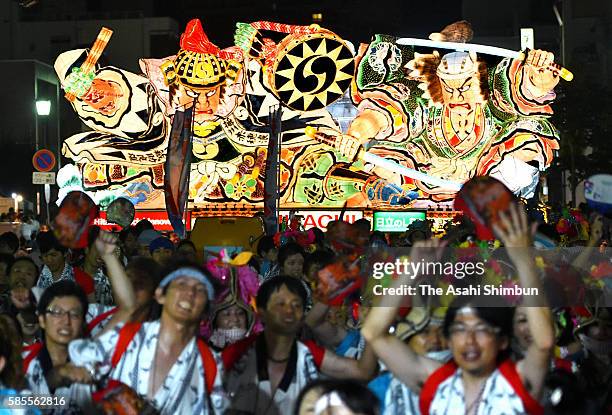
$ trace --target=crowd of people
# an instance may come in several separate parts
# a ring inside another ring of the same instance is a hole
[[[610,252],[607,247],[610,232],[608,219],[593,213],[584,236],[547,225],[532,226],[522,205],[514,205],[494,228],[498,243],[480,243],[466,218],[447,226],[443,235],[434,235],[426,223],[395,235],[372,232],[367,218],[352,224],[340,221],[332,222],[326,230],[293,228],[259,238],[254,252],[201,251],[188,239],[176,243],[145,220],[116,234],[90,226],[86,249],[70,250],[61,245],[51,231],[41,232],[25,247],[11,233],[0,235],[0,411],[16,410],[19,402],[8,398],[54,397],[20,409],[22,413],[89,414],[101,413],[220,414],[479,414],[612,414],[612,303],[550,304],[511,301],[500,297],[495,307],[483,306],[470,297],[457,297],[442,305],[399,296],[374,296],[367,271],[368,248],[405,247],[413,262],[427,260],[449,247],[476,247],[489,253],[503,247],[507,249],[500,272],[511,274],[520,285],[548,290],[542,274],[551,267],[561,274],[578,275],[608,260],[608,269],[597,277],[600,299],[611,293]],[[534,239],[579,250],[564,264],[543,264],[533,253]],[[348,258],[361,272],[339,266]],[[346,290],[330,290],[330,278]],[[390,288],[401,283],[401,278],[391,278]],[[585,253],[597,252],[598,263]]]

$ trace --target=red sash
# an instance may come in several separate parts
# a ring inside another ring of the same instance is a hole
[[[111,364],[114,369],[116,367],[134,337],[141,327],[142,323],[132,322],[124,325],[120,330],[116,348],[111,359]],[[197,340],[197,344],[201,357],[204,368],[206,390],[210,392],[212,391],[217,372],[217,366],[213,354],[203,340],[198,338]]]
[[[23,352],[30,352],[23,358],[23,374],[27,373],[30,364],[32,360],[36,358],[40,352],[42,350],[43,346],[42,342],[37,342],[23,348]]]
[[[100,314],[94,318],[88,323],[87,328],[88,333],[91,333],[92,330],[103,321],[108,317],[114,314],[118,311],[118,307],[115,307],[111,309],[101,314]]]
[[[542,406],[532,397],[524,386],[516,369],[516,364],[509,359],[501,363],[497,368],[501,374],[509,383],[514,391],[521,400],[527,413],[531,415],[542,415],[544,411]],[[423,415],[429,414],[430,407],[439,386],[443,382],[456,372],[458,365],[452,360],[433,372],[426,381],[421,391],[419,404],[420,410]]]

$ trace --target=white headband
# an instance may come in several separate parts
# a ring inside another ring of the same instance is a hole
[[[327,409],[331,407],[338,406],[342,407],[346,406],[340,397],[337,392],[333,391],[329,393],[324,395],[323,395],[316,401],[314,411],[314,415],[319,415],[323,413]]]
[[[186,277],[195,279],[204,285],[206,288],[208,296],[208,300],[212,301],[214,299],[215,293],[214,289],[211,283],[204,273],[193,268],[187,267],[182,267],[172,272],[162,279],[159,285],[160,288],[163,288],[168,285],[174,280],[182,277]]]

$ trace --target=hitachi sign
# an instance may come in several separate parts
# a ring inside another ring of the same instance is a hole
[[[299,211],[295,211],[295,215],[301,216],[304,229],[315,227],[325,231],[329,222],[339,219],[341,211],[313,211],[301,210]],[[363,218],[363,211],[354,210],[352,211],[345,211],[343,218],[344,221],[351,223]],[[288,218],[290,212],[288,211],[280,210],[279,221],[281,222],[287,218]]]

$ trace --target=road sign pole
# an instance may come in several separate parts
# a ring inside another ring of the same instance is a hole
[[[46,220],[48,225],[51,222],[50,217],[49,211],[50,191],[50,185],[48,184],[44,184],[44,191],[46,206]]]

